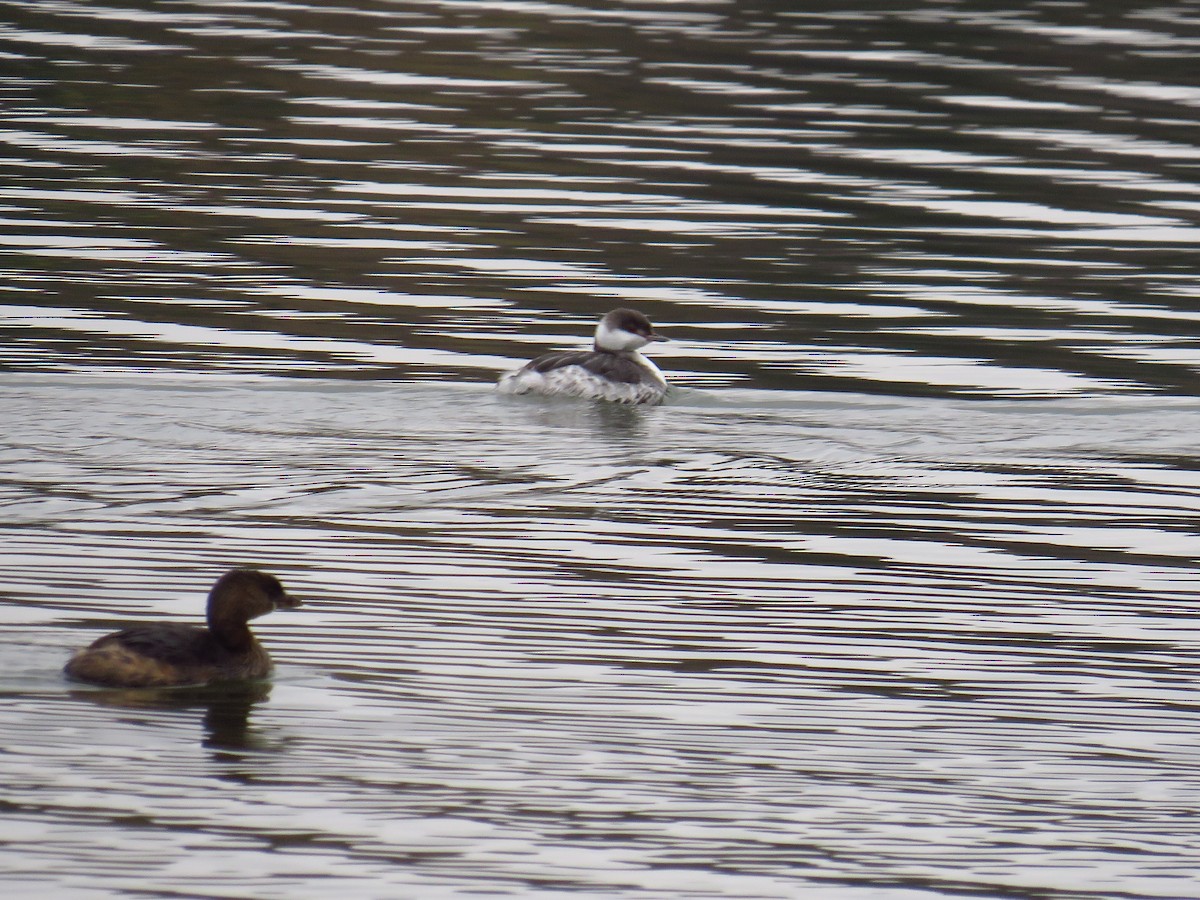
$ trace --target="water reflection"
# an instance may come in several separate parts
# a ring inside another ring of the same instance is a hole
[[[201,745],[214,751],[213,760],[238,760],[242,757],[235,751],[278,751],[283,745],[279,739],[266,737],[251,726],[251,712],[256,705],[265,702],[271,694],[271,685],[263,681],[166,689],[139,688],[135,689],[72,689],[68,694],[74,699],[105,707],[151,713],[189,712],[203,710]]]

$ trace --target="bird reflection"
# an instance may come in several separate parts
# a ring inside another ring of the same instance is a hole
[[[542,431],[565,428],[577,428],[607,440],[619,443],[644,438],[647,434],[647,411],[644,407],[599,401],[584,401],[556,398],[516,398],[509,405],[515,419],[518,414],[527,427]]]
[[[215,751],[214,757],[218,759],[237,751],[260,751],[277,749],[276,742],[267,740],[251,726],[251,709],[269,697],[272,685],[264,681],[255,681],[179,688],[148,689],[144,688],[97,689],[80,689],[69,692],[72,697],[99,705],[134,710],[159,710],[186,711],[202,707],[204,732],[200,745]]]

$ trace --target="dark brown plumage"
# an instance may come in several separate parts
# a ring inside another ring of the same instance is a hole
[[[264,678],[272,669],[270,657],[251,632],[247,622],[278,608],[296,608],[301,602],[287,593],[276,578],[260,571],[244,568],[232,570],[220,578],[209,593],[207,607],[207,628],[177,623],[156,623],[136,625],[105,636],[75,654],[63,670],[71,679],[110,686],[139,687],[199,684],[211,681]]]

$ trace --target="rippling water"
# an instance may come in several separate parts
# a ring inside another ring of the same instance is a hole
[[[576,339],[605,307],[636,302],[681,339],[666,356],[679,384],[946,395],[1033,396],[1149,391],[1193,394],[1197,378],[1196,117],[1200,88],[1191,64],[1200,33],[1189,7],[1158,7],[1122,16],[1052,3],[1002,13],[982,4],[877,11],[734,2],[585,5],[454,1],[330,7],[242,2],[146,4],[144,9],[58,2],[10,3],[0,46],[6,60],[0,140],[10,151],[0,186],[9,343],[0,358],[21,369],[213,369],[345,377],[489,379],[529,348]]]
[[[1200,465],[1197,70],[1200,18],[1184,3],[1121,12],[1091,4],[857,6],[714,2],[78,3],[7,3],[0,31],[0,411],[0,670],[0,879],[14,896],[548,896],[905,898],[943,896],[1200,897],[1200,744],[1195,737]],[[272,685],[162,692],[85,690],[59,677],[68,651],[131,619],[194,619],[216,574],[236,563],[266,567],[309,602],[258,627],[280,666]],[[673,339],[654,355],[677,389],[666,407],[638,409],[495,396],[495,375],[545,349],[584,345],[598,315],[617,304],[640,307]]]

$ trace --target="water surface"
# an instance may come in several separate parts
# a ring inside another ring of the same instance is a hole
[[[1034,396],[1195,391],[1197,362],[1195,122],[1200,86],[1191,63],[1200,35],[1188,6],[1123,13],[1053,2],[1007,12],[982,3],[880,10],[735,2],[558,4],[437,1],[316,6],[245,2],[112,5],[51,2],[8,4],[0,141],[10,149],[0,182],[6,344],[0,359],[19,369],[179,370],[486,381],[529,351],[585,338],[600,311],[636,303],[681,341],[663,351],[680,384],[942,396]]]
[[[1182,4],[1125,12],[1083,4],[868,7],[717,2],[76,3],[7,3],[0,33],[0,411],[0,760],[0,880],[19,896],[540,896],[901,898],[943,896],[1180,898],[1200,895],[1200,748],[1195,737],[1200,486],[1195,138],[1197,17]],[[157,692],[95,690],[65,683],[58,672],[69,651],[132,619],[194,620],[216,575],[242,563],[268,568],[307,603],[258,626],[280,667],[272,684]],[[677,390],[665,407],[645,409],[495,396],[495,375],[543,350],[585,345],[597,316],[617,305],[636,305],[674,340],[653,350]]]

